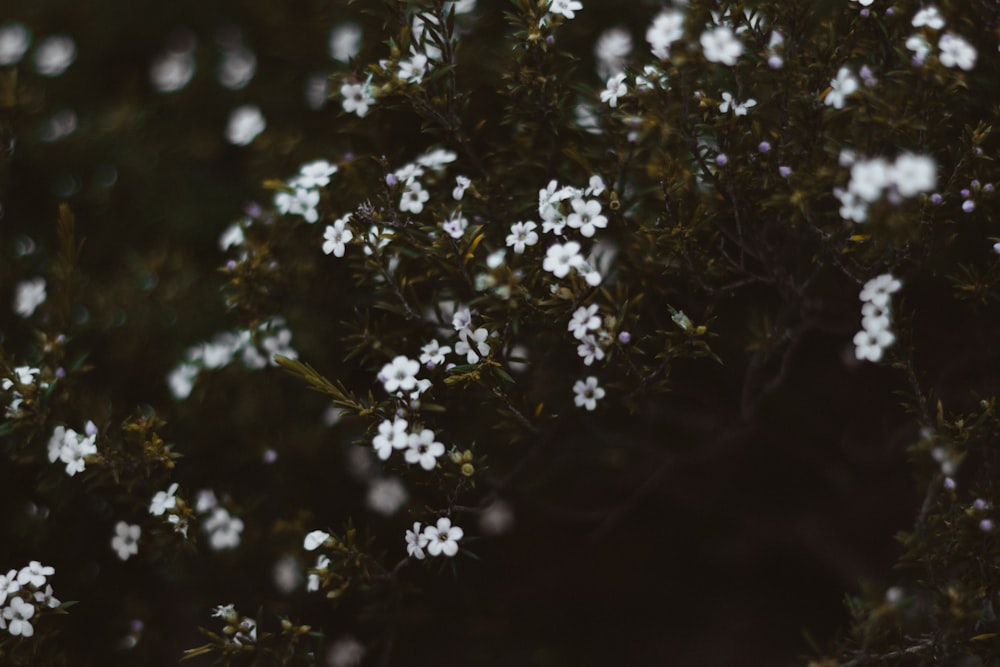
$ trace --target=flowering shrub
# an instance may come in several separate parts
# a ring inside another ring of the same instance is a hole
[[[0,336],[4,525],[0,567],[41,558],[0,578],[0,655],[11,664],[200,660],[256,665],[471,664],[495,658],[527,664],[734,663],[784,664],[809,650],[811,665],[993,664],[997,651],[996,463],[1000,257],[994,197],[1000,12],[991,2],[671,2],[615,8],[570,0],[519,0],[503,3],[385,0],[323,10],[308,23],[292,9],[252,2],[214,32],[212,62],[194,28],[145,37],[149,61],[113,79],[114,96],[95,101],[73,75],[109,36],[50,33],[26,2],[0,29],[0,210],[5,214],[2,285],[10,305]],[[803,641],[759,640],[764,617],[805,633]],[[696,617],[702,641],[660,638],[663,626]],[[823,598],[847,590],[849,618]],[[750,628],[719,640],[719,624]],[[78,604],[55,601],[49,579]],[[777,561],[780,575],[752,588]],[[895,530],[901,548],[877,546]]]

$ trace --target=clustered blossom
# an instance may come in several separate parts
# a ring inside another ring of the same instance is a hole
[[[288,190],[277,191],[274,197],[274,204],[279,213],[286,215],[299,215],[308,223],[313,224],[320,218],[317,207],[320,201],[320,188],[327,186],[330,182],[330,177],[338,171],[338,167],[325,160],[317,160],[301,166],[298,174],[287,181]]]
[[[457,526],[453,526],[451,520],[445,516],[437,520],[436,525],[423,527],[419,522],[414,522],[412,530],[407,530],[405,536],[408,555],[413,558],[421,560],[428,554],[434,557],[441,556],[454,557],[458,552],[458,543],[464,536],[464,530]]]
[[[607,190],[603,180],[597,175],[591,178],[588,188],[576,188],[569,186],[560,186],[554,179],[539,192],[538,212],[542,222],[542,232],[564,237],[566,227],[579,231],[584,238],[592,238],[598,229],[605,229],[609,220],[603,213],[603,208],[599,200],[588,196],[597,196]],[[547,248],[543,265],[544,270],[554,274],[558,278],[566,278],[572,268],[580,273],[587,283],[592,286],[600,285],[603,279],[601,273],[581,254],[582,246],[578,241],[568,240],[564,243],[554,243]]]
[[[372,446],[380,460],[386,460],[390,457],[393,450],[405,450],[404,458],[408,464],[418,464],[425,470],[429,471],[435,469],[437,459],[445,453],[444,445],[436,440],[436,434],[431,430],[425,428],[413,433],[408,432],[409,422],[405,419],[397,417],[391,420],[384,420],[379,424],[378,432],[372,441]]]
[[[737,103],[730,92],[722,92],[723,101],[719,106],[719,111],[726,114],[731,108],[735,116],[744,116],[748,114],[748,109],[756,106],[757,102],[753,99],[749,99],[741,103]]]
[[[83,471],[86,466],[86,457],[97,454],[96,440],[97,430],[93,422],[88,421],[85,427],[85,433],[81,434],[62,426],[57,426],[48,442],[48,459],[52,463],[59,461],[64,464],[66,473],[71,476]]]
[[[41,372],[39,368],[27,366],[20,366],[12,368],[13,376],[0,379],[0,389],[11,393],[11,397],[4,414],[9,418],[18,418],[25,397],[21,390],[27,391],[29,387],[35,387],[44,390],[49,386],[47,382],[41,381],[36,381]]]
[[[243,646],[256,643],[257,639],[257,622],[252,618],[244,616],[242,618],[235,608],[233,604],[218,605],[213,611],[212,616],[221,619],[225,624],[222,633],[228,643],[239,646]]]
[[[937,165],[931,156],[908,153],[901,154],[891,163],[882,158],[860,159],[848,150],[841,154],[841,165],[851,167],[851,179],[846,189],[834,188],[834,194],[841,202],[840,214],[843,219],[861,223],[867,221],[869,206],[885,197],[891,204],[898,204],[904,199],[911,198],[923,193],[932,192],[937,182]]]
[[[0,629],[5,629],[14,637],[31,638],[34,634],[34,622],[38,617],[38,612],[59,607],[62,603],[54,597],[52,588],[47,579],[56,572],[53,567],[44,565],[38,561],[31,561],[28,565],[18,570],[10,570],[5,574],[0,574],[0,606]]]
[[[198,344],[188,349],[185,356],[186,360],[173,369],[167,376],[167,382],[173,396],[180,401],[189,397],[200,371],[220,369],[238,360],[248,369],[259,370],[275,364],[274,357],[279,356],[296,359],[299,353],[291,346],[291,333],[282,317],[275,317],[258,325],[255,330],[242,330],[218,333],[211,341]]]
[[[889,328],[891,323],[890,296],[901,288],[901,283],[890,274],[882,274],[866,283],[859,295],[862,305],[862,330],[857,333],[853,340],[856,347],[855,354],[858,360],[878,361],[882,358],[884,350],[893,344],[895,337]]]
[[[837,109],[843,109],[847,97],[857,91],[859,87],[859,82],[857,78],[848,67],[842,66],[838,71],[836,77],[830,81],[830,88],[824,99],[825,104],[833,107]]]

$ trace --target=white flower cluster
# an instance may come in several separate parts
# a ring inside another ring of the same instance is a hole
[[[276,317],[259,325],[255,331],[245,330],[218,333],[210,342],[201,343],[186,350],[186,359],[168,374],[167,381],[171,391],[176,399],[183,400],[189,396],[199,373],[204,369],[212,370],[223,368],[238,358],[246,368],[256,370],[275,364],[273,356],[278,355],[294,359],[299,355],[291,346],[291,333],[282,317]]]
[[[462,528],[453,525],[450,519],[446,517],[440,517],[434,525],[423,526],[418,522],[414,522],[412,530],[407,530],[405,536],[409,556],[418,560],[423,560],[428,553],[433,557],[442,556],[453,557],[458,553],[458,542],[465,536]]]
[[[890,295],[901,289],[901,282],[889,274],[882,274],[866,283],[859,296],[862,303],[862,329],[854,337],[856,359],[877,362],[882,358],[884,350],[894,343],[895,337],[889,328],[891,323]]]
[[[0,605],[4,605],[0,610],[0,629],[5,629],[12,635],[26,638],[34,636],[33,619],[37,619],[36,612],[46,609],[53,609],[60,606],[61,602],[54,597],[52,587],[47,578],[55,573],[53,566],[44,566],[40,561],[31,561],[28,565],[18,570],[11,570],[5,574],[0,574]]]
[[[539,191],[538,212],[542,222],[542,231],[566,238],[564,231],[567,226],[586,238],[592,238],[598,229],[606,228],[609,220],[602,213],[602,205],[597,198],[608,189],[599,175],[593,175],[587,188],[577,188],[569,186],[560,186],[555,179]],[[575,240],[567,240],[563,243],[553,243],[547,250],[543,265],[544,270],[552,273],[558,278],[565,278],[572,269],[582,275],[590,286],[599,286],[603,279],[601,274],[594,266],[593,257],[590,262],[582,256],[580,243]],[[527,223],[518,223],[523,226],[517,231],[512,227],[507,243],[516,247],[519,234]],[[529,232],[534,230],[533,222]]]
[[[550,15],[559,15],[567,19],[571,19],[575,18],[575,12],[583,9],[582,3],[577,0],[548,0],[548,14],[542,17],[540,24],[544,26],[548,21]]]
[[[913,64],[922,66],[931,52],[928,31],[940,31],[947,24],[936,6],[928,6],[919,10],[914,16],[911,23],[914,28],[924,28],[925,30],[913,33],[906,41],[905,47],[913,53]],[[975,66],[978,54],[974,46],[960,36],[949,32],[941,35],[937,44],[939,51],[938,60],[944,67],[961,69],[970,72]]]
[[[232,604],[218,606],[213,610],[212,617],[222,619],[225,624],[222,632],[229,642],[236,645],[246,645],[255,643],[257,639],[257,622],[252,618],[240,615]]]
[[[85,426],[84,433],[80,434],[71,429],[60,426],[56,427],[48,443],[48,457],[50,462],[60,461],[64,464],[66,473],[71,476],[85,469],[86,457],[97,454],[96,439],[97,429],[93,422],[88,421]]]
[[[176,495],[179,485],[178,483],[174,482],[164,491],[159,491],[154,494],[149,507],[149,513],[154,516],[160,516],[167,515],[167,521],[174,526],[174,530],[187,537],[188,523],[186,517],[182,515],[178,508]]]
[[[17,418],[20,414],[20,409],[24,399],[23,391],[30,387],[35,386],[36,380],[40,373],[40,369],[28,366],[13,367],[13,376],[0,379],[0,389],[10,392],[11,396],[4,414],[9,418]],[[39,380],[36,387],[43,390],[48,387],[48,383]]]
[[[283,215],[298,215],[311,224],[315,223],[319,218],[317,207],[320,201],[320,188],[329,185],[331,176],[338,172],[338,167],[325,160],[316,160],[302,165],[298,174],[286,181],[290,191],[280,191],[275,194],[274,201],[275,208]]]
[[[398,417],[391,420],[385,420],[378,426],[378,434],[372,439],[372,445],[378,457],[382,460],[388,460],[393,450],[405,450],[404,457],[408,464],[419,464],[422,469],[429,471],[436,467],[438,458],[444,454],[445,448],[441,442],[436,441],[436,435],[432,430],[424,428],[417,432],[408,432],[409,422],[405,419]]]
[[[933,190],[937,182],[937,165],[931,156],[909,153],[902,153],[891,163],[882,158],[860,159],[849,151],[843,151],[840,157],[840,165],[851,168],[851,179],[846,190],[838,187],[834,189],[834,195],[841,201],[840,214],[843,219],[861,223],[868,220],[869,205],[878,201],[885,195],[890,203],[897,204],[902,201]]]
[[[219,504],[214,492],[209,489],[203,489],[197,493],[195,508],[196,513],[203,515],[201,527],[208,537],[210,547],[215,551],[233,549],[240,545],[244,524],[243,520],[233,516],[228,509]]]

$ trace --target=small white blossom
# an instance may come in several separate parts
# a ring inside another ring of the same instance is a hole
[[[914,16],[912,20],[912,27],[919,27],[926,26],[934,30],[940,30],[945,26],[945,22],[937,7],[933,6],[928,6],[918,11]]]
[[[889,296],[893,293],[897,292],[901,287],[901,282],[890,274],[882,274],[868,281],[860,292],[859,297],[862,302],[869,302],[880,308],[884,308],[888,304]]]
[[[385,477],[372,480],[366,495],[366,506],[371,510],[382,516],[388,517],[396,514],[409,498],[406,489],[400,480],[395,477]]]
[[[582,3],[577,0],[549,0],[549,13],[561,15],[568,19],[575,19],[575,12],[583,9]]]
[[[842,109],[845,104],[845,99],[859,88],[859,82],[847,66],[839,68],[837,75],[830,83],[830,90],[825,97],[824,101],[828,106],[832,106],[837,109]]]
[[[684,14],[679,10],[666,10],[657,15],[652,24],[646,31],[646,40],[650,45],[653,55],[660,59],[669,59],[671,45],[683,37],[684,29]]]
[[[225,136],[228,142],[234,145],[241,146],[249,145],[257,136],[265,130],[267,123],[259,107],[248,104],[237,107],[230,113],[225,132]]]
[[[13,304],[14,312],[20,316],[26,318],[31,316],[35,311],[47,298],[45,278],[37,277],[30,280],[19,282],[15,289],[15,296]]]
[[[329,54],[332,59],[343,63],[347,63],[360,52],[362,33],[362,28],[354,22],[345,22],[334,27],[330,33],[328,43]]]
[[[77,48],[73,39],[65,35],[53,35],[42,40],[36,48],[34,56],[36,70],[43,76],[54,77],[61,75],[75,60],[77,55]]]
[[[605,354],[593,335],[585,335],[582,339],[577,348],[577,353],[584,361],[585,365],[590,366],[595,359],[599,361],[603,359]]]
[[[241,541],[241,534],[244,528],[244,522],[240,518],[232,516],[226,508],[218,506],[212,510],[212,514],[202,523],[202,528],[209,536],[209,544],[215,550],[232,549],[238,547]]]
[[[575,394],[574,398],[574,402],[577,407],[585,407],[588,411],[592,411],[596,409],[597,401],[603,398],[606,394],[605,390],[599,386],[597,378],[593,376],[589,376],[584,380],[580,380],[575,383],[573,389]]]
[[[744,116],[748,114],[748,109],[756,106],[757,102],[753,99],[749,99],[745,102],[741,103],[737,103],[730,92],[722,92],[723,101],[719,106],[719,111],[726,114],[731,108],[735,116]]]
[[[452,325],[455,330],[460,332],[464,330],[470,330],[472,321],[470,310],[466,307],[463,307],[456,310],[452,318]]]
[[[416,375],[420,369],[420,365],[418,361],[410,359],[403,355],[398,355],[389,363],[385,364],[379,375],[386,391],[391,394],[399,390],[406,391],[411,391],[416,387],[417,381]]]
[[[890,184],[890,164],[879,157],[871,160],[858,160],[851,167],[851,180],[848,186],[848,191],[868,202],[876,202],[881,196],[883,189]]]
[[[905,153],[897,157],[889,172],[889,179],[895,187],[897,192],[904,197],[912,197],[922,192],[930,192],[935,188],[937,181],[936,163],[930,156]]]
[[[627,87],[625,83],[625,73],[618,73],[607,80],[605,90],[601,92],[600,97],[601,101],[609,104],[612,108],[616,107],[619,98],[627,94]]]
[[[35,612],[35,607],[31,604],[25,601],[20,597],[13,597],[8,606],[4,608],[2,614],[4,619],[8,622],[7,628],[11,635],[16,636],[29,637],[33,636],[34,629],[30,621]]]
[[[332,253],[337,257],[343,257],[345,253],[346,244],[353,239],[353,234],[347,226],[348,214],[337,220],[331,225],[326,226],[324,233],[324,242],[322,248],[323,252],[328,255]]]
[[[460,201],[463,199],[465,191],[470,187],[471,181],[468,177],[460,175],[456,177],[456,185],[452,192],[452,196],[456,201]]]
[[[329,533],[321,530],[315,530],[310,532],[305,536],[303,546],[306,551],[314,551],[324,544],[331,536]]]
[[[451,520],[445,516],[437,520],[436,526],[427,526],[424,530],[424,535],[427,539],[426,550],[432,556],[438,556],[442,554],[451,557],[458,553],[458,542],[464,536],[464,532],[459,526],[452,526]]]
[[[468,226],[468,220],[459,214],[455,214],[453,217],[443,222],[442,225],[443,230],[452,238],[457,240],[463,237]]]
[[[915,64],[919,65],[923,64],[932,49],[922,35],[914,34],[909,37],[905,43],[906,48],[913,52],[913,60]]]
[[[149,510],[150,514],[157,516],[163,515],[167,510],[172,509],[176,506],[176,494],[179,484],[175,482],[171,484],[166,491],[160,491],[155,494],[151,502]]]
[[[429,193],[425,191],[419,182],[414,181],[408,185],[401,196],[400,205],[401,212],[411,212],[415,214],[421,213],[424,207],[424,203],[428,201],[429,197]]]
[[[957,67],[966,71],[973,69],[977,58],[977,51],[971,44],[962,38],[951,33],[945,33],[939,40],[938,46],[941,51],[939,61],[946,67]]]
[[[421,560],[425,558],[425,550],[430,538],[423,533],[423,528],[420,522],[414,522],[412,530],[407,530],[405,536],[408,556]]]
[[[17,570],[10,569],[6,575],[0,574],[0,606],[7,600],[8,596],[18,592],[21,587],[17,580]]]
[[[18,64],[30,45],[31,39],[31,33],[24,25],[14,22],[9,22],[0,26],[0,67]]]
[[[445,362],[445,355],[452,351],[451,346],[441,346],[435,338],[421,348],[420,362],[430,369]]]
[[[700,34],[700,41],[704,57],[710,62],[720,62],[728,66],[735,65],[744,48],[742,43],[728,26],[720,26]]]
[[[325,160],[320,159],[304,164],[300,168],[299,174],[296,180],[296,185],[308,189],[327,186],[330,182],[330,177],[338,172],[338,167]]]
[[[489,354],[491,349],[489,345],[486,341],[488,337],[488,331],[484,328],[478,328],[474,332],[469,329],[463,329],[459,332],[460,340],[455,346],[455,353],[461,355],[466,355],[467,363],[472,364],[478,363],[481,357],[485,357]]]
[[[378,456],[382,460],[387,460],[391,454],[393,449],[405,449],[408,445],[408,435],[407,433],[408,423],[406,419],[396,418],[392,420],[385,420],[378,426],[378,433],[373,439],[372,444]]]
[[[595,44],[594,53],[597,66],[598,75],[604,78],[620,73],[624,68],[625,62],[632,49],[632,39],[628,29],[616,27],[603,31]]]
[[[30,561],[28,565],[24,567],[18,572],[17,579],[18,583],[22,587],[30,585],[36,588],[41,588],[46,585],[47,577],[53,575],[55,571],[53,567],[49,566],[44,566],[40,561]]]
[[[576,268],[581,267],[584,261],[580,254],[580,244],[574,241],[570,241],[564,244],[554,244],[548,248],[546,256],[543,262],[543,269],[552,273],[558,278],[562,278],[566,276],[571,268]]]
[[[424,429],[419,433],[411,433],[408,437],[408,448],[404,455],[405,460],[412,465],[418,463],[423,469],[428,471],[433,470],[436,465],[436,459],[444,454],[445,449],[443,444],[436,441],[434,432],[429,429]]]
[[[359,117],[365,117],[371,106],[375,104],[375,99],[372,88],[369,83],[343,83],[340,89],[341,96],[343,97],[342,108],[347,113],[354,113]]]
[[[506,239],[506,245],[513,248],[513,251],[517,254],[523,254],[525,250],[526,246],[534,246],[538,241],[539,237],[536,231],[537,225],[532,221],[526,221],[522,222],[517,222],[511,225],[510,232]]]
[[[124,521],[118,521],[115,527],[115,534],[111,540],[111,546],[121,561],[126,561],[133,555],[138,554],[138,541],[141,535],[141,527],[137,524],[131,525]]]
[[[601,320],[597,315],[598,307],[596,303],[585,307],[582,306],[575,311],[568,325],[568,330],[571,331],[576,339],[581,340],[587,335],[590,330],[594,330],[600,328]]]
[[[422,53],[413,53],[410,58],[399,62],[398,78],[408,83],[418,84],[422,81],[428,70],[428,57]]]
[[[895,341],[895,337],[888,329],[883,329],[874,331],[866,330],[858,331],[853,340],[856,347],[855,353],[858,360],[868,360],[874,362],[879,361],[882,357],[884,349],[890,346]]]

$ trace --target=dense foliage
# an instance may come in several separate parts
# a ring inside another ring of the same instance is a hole
[[[593,0],[274,2],[82,3],[11,1],[0,16],[0,297],[7,300],[0,326],[0,504],[0,655],[4,664],[231,664],[235,665],[628,664],[994,665],[1000,663],[997,417],[1000,245],[996,207],[1000,6],[986,0],[925,5],[911,1],[597,3]]]

